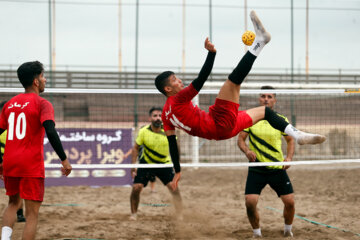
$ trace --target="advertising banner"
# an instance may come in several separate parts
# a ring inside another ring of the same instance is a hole
[[[132,135],[132,129],[106,129],[98,128],[94,129],[74,128],[69,128],[63,129],[59,128],[57,130],[67,156],[71,164],[77,164],[84,165],[84,169],[73,169],[71,174],[67,177],[62,176],[60,169],[49,168],[45,168],[45,186],[64,186],[84,185],[93,186],[116,185],[131,185],[132,181],[130,169],[123,169],[119,168],[113,169],[86,169],[85,167],[92,164],[127,164],[131,163]],[[61,163],[57,155],[46,137],[44,138],[44,158],[45,164],[57,164]]]

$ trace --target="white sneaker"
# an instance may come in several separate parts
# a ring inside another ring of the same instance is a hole
[[[312,144],[318,144],[323,143],[326,139],[326,137],[322,135],[316,134],[307,133],[299,131],[298,134],[297,142],[299,145]]]
[[[266,44],[271,40],[271,36],[270,33],[267,32],[264,27],[257,15],[255,11],[251,11],[250,13],[250,17],[253,23],[255,31],[256,36],[256,40],[257,40]]]
[[[292,231],[284,231],[284,237],[293,237],[293,235]]]

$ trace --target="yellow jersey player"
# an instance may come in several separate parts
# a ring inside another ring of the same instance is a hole
[[[284,235],[293,237],[292,227],[295,211],[295,205],[293,189],[291,182],[286,171],[290,166],[267,166],[265,167],[249,167],[247,180],[245,190],[245,199],[248,218],[253,230],[253,237],[261,237],[260,220],[259,214],[257,209],[257,205],[261,191],[268,183],[281,199],[284,204]],[[245,129],[239,134],[238,141],[238,146],[246,155],[250,162],[274,162],[291,161],[294,153],[294,139],[286,134],[272,127],[265,119],[255,124],[249,128]],[[274,93],[268,94],[260,94],[259,101],[261,105],[273,109],[276,102],[276,96]],[[282,143],[281,142],[283,136],[287,143],[287,154],[285,160],[281,149]],[[275,89],[270,86],[264,86],[260,89]],[[245,140],[249,135],[249,147],[246,145]],[[277,114],[287,122],[288,122],[285,116]]]
[[[131,220],[137,220],[137,212],[140,199],[140,194],[143,188],[147,186],[148,182],[156,177],[160,179],[164,185],[168,187],[173,197],[178,218],[181,218],[182,204],[181,196],[178,188],[174,191],[172,190],[171,183],[174,177],[173,163],[172,163],[169,152],[169,147],[167,138],[162,127],[162,118],[161,120],[162,110],[160,107],[154,107],[149,110],[149,119],[151,123],[141,128],[135,142],[132,153],[132,163],[136,163],[139,153],[140,148],[142,148],[141,154],[138,161],[142,164],[164,164],[169,165],[169,167],[163,168],[148,168],[132,169],[132,175],[134,182],[130,198],[131,202]]]

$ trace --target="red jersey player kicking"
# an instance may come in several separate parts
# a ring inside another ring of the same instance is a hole
[[[9,197],[9,203],[3,214],[1,239],[10,239],[12,234],[12,229],[16,219],[16,212],[21,201],[21,199],[25,199],[25,210],[26,222],[23,232],[22,239],[35,239],[36,230],[39,210],[44,197],[44,182],[45,172],[44,168],[43,145],[45,131],[52,146],[62,162],[62,173],[67,176],[71,173],[72,168],[67,158],[55,128],[54,110],[50,102],[39,96],[44,90],[46,82],[43,66],[39,61],[23,63],[17,70],[18,78],[25,89],[25,93],[15,96],[5,104],[2,110],[0,118],[0,134],[7,129],[7,136],[4,155],[0,165],[0,176],[4,181],[6,193]]]
[[[189,86],[185,87],[181,80],[172,71],[167,71],[160,74],[156,77],[155,82],[156,88],[168,98],[163,109],[162,117],[165,133],[168,137],[170,152],[176,173],[172,183],[173,189],[176,189],[180,176],[179,154],[176,141],[175,128],[179,128],[191,135],[209,139],[221,140],[230,138],[235,136],[242,130],[251,126],[261,120],[265,119],[275,128],[295,138],[298,144],[318,144],[323,142],[327,139],[322,135],[307,133],[298,130],[277,115],[274,111],[267,107],[263,106],[243,111],[238,111],[239,105],[240,89],[240,85],[249,72],[256,58],[259,54],[264,46],[270,41],[271,37],[269,33],[265,30],[261,22],[254,11],[251,11],[250,16],[254,26],[256,35],[254,42],[247,52],[222,86],[213,105],[209,109],[208,113],[193,105],[191,101],[198,93],[207,79],[212,69],[216,53],[215,47],[207,38],[205,41],[205,48],[209,51],[205,62],[198,76]]]

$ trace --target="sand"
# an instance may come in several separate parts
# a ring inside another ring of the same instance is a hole
[[[246,239],[252,238],[252,231],[246,215],[244,203],[244,190],[247,170],[243,168],[227,169],[203,168],[197,170],[184,168],[180,185],[184,208],[183,220],[176,219],[172,202],[172,198],[167,189],[157,179],[156,193],[151,193],[149,187],[145,188],[142,193],[137,222],[129,220],[130,210],[130,187],[101,187],[97,188],[84,186],[72,187],[46,187],[44,202],[40,210],[37,239],[142,239],[146,240],[167,239]],[[360,222],[359,218],[360,208],[360,170],[359,165],[354,168],[350,166],[340,169],[333,167],[292,166],[288,172],[295,191],[296,214],[300,217],[331,226],[339,229],[330,228],[309,222],[299,218],[295,218],[293,226],[294,239],[360,239]],[[283,204],[272,189],[268,185],[263,191],[258,206],[260,214],[263,239],[282,239],[283,220],[282,215]],[[16,223],[14,228],[13,239],[20,239],[24,223]],[[7,203],[7,198],[1,189],[3,196],[0,201],[0,208],[4,209]],[[338,229],[348,230],[352,232],[345,232]]]

